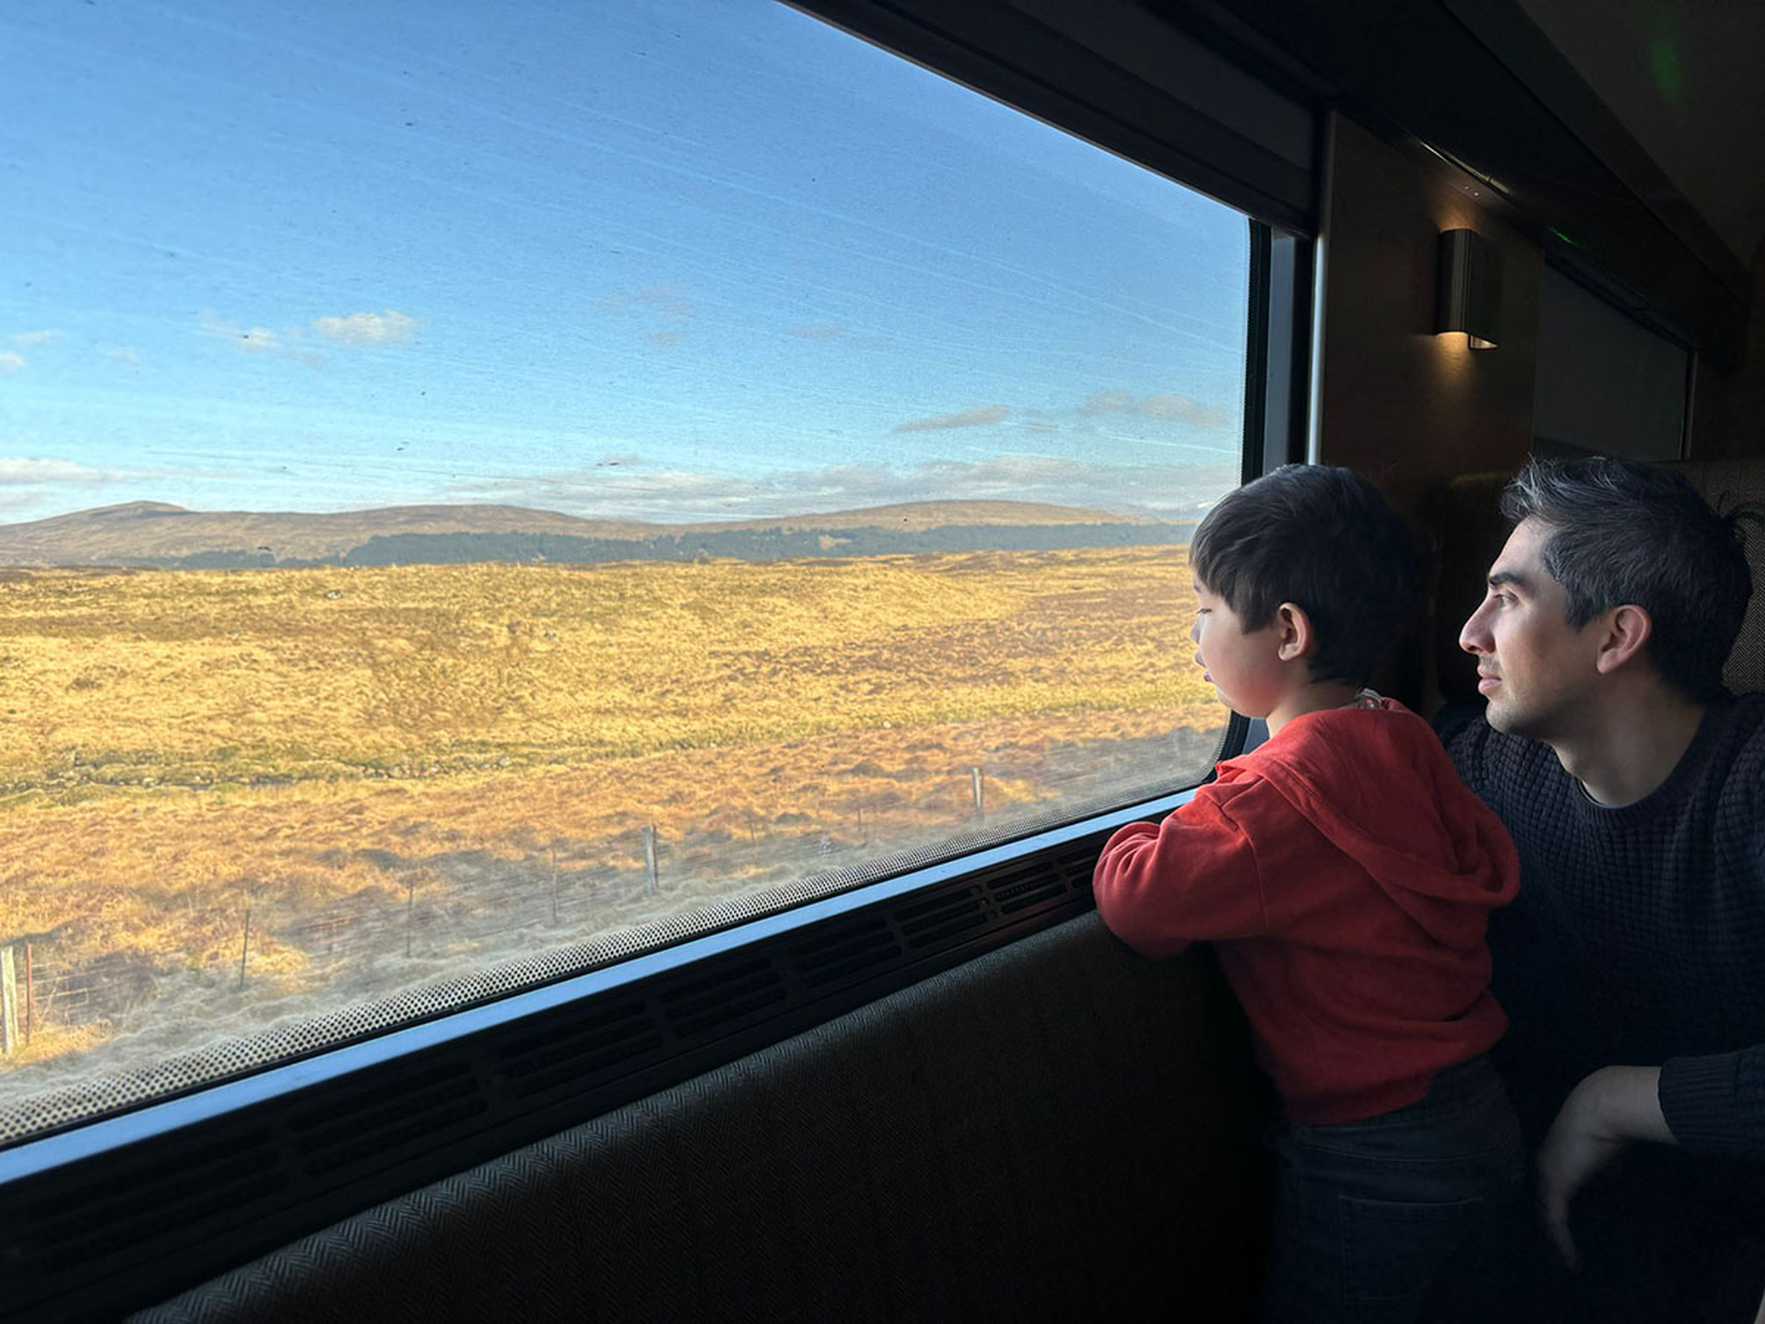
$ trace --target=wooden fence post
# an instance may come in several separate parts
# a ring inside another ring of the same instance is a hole
[[[659,873],[657,853],[657,830],[654,825],[648,825],[643,830],[647,872],[646,895],[653,896],[659,892]]]
[[[25,1021],[24,1040],[27,1048],[32,1041],[34,1034],[34,989],[33,944],[27,940],[25,944]]]
[[[16,970],[13,946],[0,947],[0,1055],[10,1056],[20,1048],[17,1010]]]
[[[246,966],[249,948],[251,925],[251,903],[248,901],[244,916],[243,934],[239,976],[239,989],[243,990],[246,983]]]
[[[971,769],[974,814],[976,818],[984,818],[985,814],[983,781],[981,771],[978,766]]]

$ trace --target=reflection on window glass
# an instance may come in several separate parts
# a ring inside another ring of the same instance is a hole
[[[267,1041],[302,1049],[384,1023],[355,1013],[430,989],[459,1001],[477,972],[602,939],[641,946],[645,926],[804,882],[828,887],[1192,782],[1206,771],[1226,716],[1192,663],[1188,533],[1238,473],[1249,228],[1237,213],[788,9],[766,4],[403,5],[176,0],[153,8],[23,0],[0,11],[7,270],[0,288],[0,892],[0,1140],[263,1061]]]

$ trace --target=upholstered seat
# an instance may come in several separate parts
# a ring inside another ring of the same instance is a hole
[[[138,1321],[581,1320],[884,1320],[1026,1318],[1236,1319],[1253,1294],[1265,1202],[1257,1137],[1266,1100],[1252,1075],[1241,1016],[1205,954],[1154,963],[1130,954],[1090,914],[977,959],[756,1054],[323,1230],[135,1317]]]

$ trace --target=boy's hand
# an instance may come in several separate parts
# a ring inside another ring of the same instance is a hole
[[[1636,1139],[1676,1143],[1658,1103],[1659,1068],[1611,1067],[1599,1069],[1582,1080],[1567,1097],[1539,1151],[1537,1196],[1540,1216],[1548,1233],[1569,1269],[1579,1269],[1579,1259],[1568,1225],[1569,1206],[1577,1192]]]

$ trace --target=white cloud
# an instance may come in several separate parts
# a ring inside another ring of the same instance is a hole
[[[337,343],[354,346],[400,344],[410,340],[418,325],[416,319],[398,311],[388,310],[382,313],[361,312],[345,316],[320,317],[312,325],[319,334]]]
[[[281,332],[262,326],[247,327],[220,317],[211,311],[201,314],[201,326],[207,334],[229,341],[240,351],[248,354],[290,358],[314,368],[323,366],[324,356],[300,345],[305,333],[298,329],[288,332]]]
[[[562,472],[529,479],[494,479],[458,485],[449,494],[454,499],[486,500],[558,510],[591,518],[633,519],[664,523],[767,518],[918,501],[1013,500],[1092,508],[1164,518],[1194,518],[1238,482],[1234,463],[1199,465],[1115,465],[1062,457],[1006,454],[977,461],[941,460],[901,467],[880,463],[839,465],[745,477],[636,464]]]
[[[1094,394],[1079,407],[1079,414],[1090,416],[1119,413],[1154,419],[1183,422],[1205,430],[1223,428],[1230,420],[1225,410],[1206,405],[1188,396],[1172,393],[1137,396],[1125,391],[1106,391]]]
[[[46,329],[15,334],[11,337],[12,343],[26,347],[31,347],[43,345],[55,342],[64,338],[64,334],[61,330]]]
[[[60,482],[79,482],[84,483],[110,481],[124,476],[95,469],[73,462],[49,459],[0,457],[0,486],[11,486]]]
[[[1231,422],[1228,411],[1177,393],[1138,395],[1123,390],[1097,391],[1074,409],[1050,412],[1036,409],[1018,409],[1002,404],[972,408],[951,414],[910,420],[893,427],[893,433],[916,433],[990,426],[1010,420],[1014,426],[1045,433],[1058,430],[1058,419],[1094,419],[1108,415],[1119,415],[1165,423],[1178,423],[1207,432],[1224,428]]]
[[[1007,406],[993,405],[961,411],[955,414],[912,420],[898,425],[892,430],[896,433],[908,433],[985,426],[1001,422],[1009,416],[1011,411]]]
[[[139,368],[141,364],[141,357],[139,351],[130,347],[105,347],[99,351],[104,357],[132,368]]]
[[[16,374],[26,366],[26,359],[14,351],[0,352],[0,376],[6,376]]]

